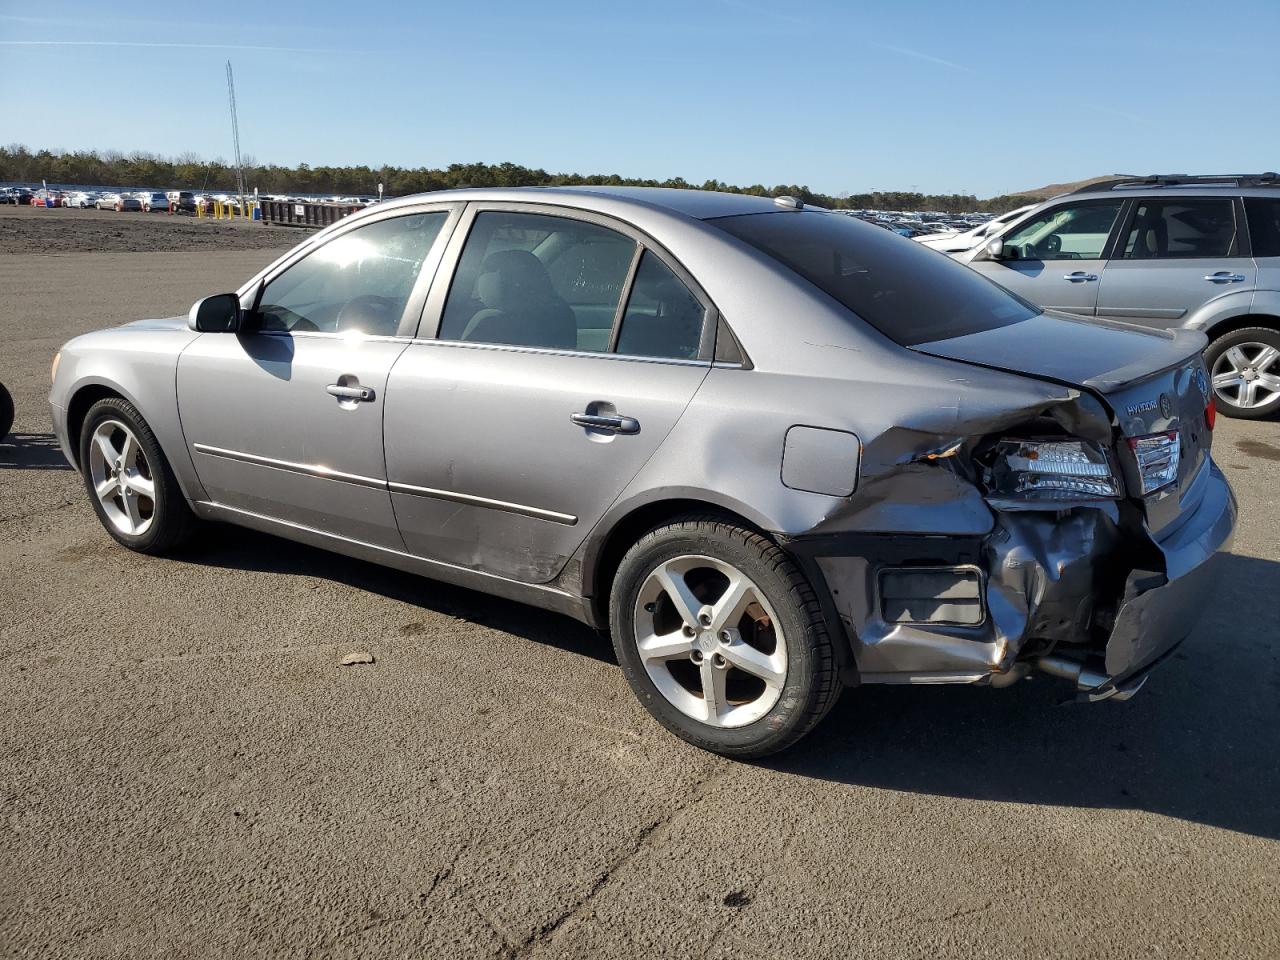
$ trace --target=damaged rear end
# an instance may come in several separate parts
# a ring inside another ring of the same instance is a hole
[[[1131,697],[1151,669],[1190,633],[1218,572],[1217,554],[1229,546],[1237,515],[1234,497],[1210,455],[1214,414],[1199,334],[1165,333],[1045,314],[1001,328],[914,347],[920,353],[1061,386],[1061,398],[998,421],[957,422],[956,435],[910,445],[879,483],[911,489],[922,510],[962,488],[990,514],[982,532],[904,537],[817,537],[797,546],[817,563],[852,639],[861,682],[980,682],[1003,687],[1035,671],[1068,680],[1083,700]],[[863,462],[874,464],[878,453],[869,443]],[[886,435],[881,444],[904,442]]]

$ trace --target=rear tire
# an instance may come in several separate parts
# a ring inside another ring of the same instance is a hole
[[[198,524],[150,427],[131,403],[113,396],[96,402],[86,414],[79,441],[80,465],[87,492],[102,525],[117,542],[134,551],[158,555],[169,552],[188,539]]]
[[[1230,332],[1212,341],[1204,354],[1212,385],[1217,410],[1225,416],[1242,419],[1264,419],[1280,412],[1280,331],[1267,327],[1249,327]]]
[[[627,680],[645,708],[667,729],[698,748],[744,760],[762,757],[789,747],[816,726],[836,702],[842,689],[833,642],[813,588],[793,560],[760,532],[716,516],[687,516],[647,533],[624,555],[612,585],[610,622],[613,644]]]
[[[0,383],[0,440],[8,435],[14,421],[15,412],[12,397],[4,385]]]

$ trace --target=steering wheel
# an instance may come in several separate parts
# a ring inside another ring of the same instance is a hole
[[[373,335],[391,335],[395,333],[397,318],[394,313],[396,301],[391,298],[369,294],[355,297],[346,303],[339,312],[335,322],[335,328],[339,331],[350,329]]]

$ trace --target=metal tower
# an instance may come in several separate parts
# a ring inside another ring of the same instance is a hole
[[[243,212],[245,204],[245,187],[241,156],[238,127],[238,121],[232,64],[229,59],[226,63],[226,73],[233,139],[235,170],[236,168],[237,190],[240,208]]]

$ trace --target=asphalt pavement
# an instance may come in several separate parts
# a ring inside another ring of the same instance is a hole
[[[1131,702],[1061,706],[1062,688],[1043,678],[1005,689],[870,687],[848,691],[832,715],[794,751],[762,764],[731,762],[695,750],[662,731],[633,699],[604,640],[565,618],[234,528],[213,528],[177,557],[159,560],[125,552],[100,529],[80,482],[53,445],[46,402],[51,355],[71,335],[141,317],[183,313],[196,297],[233,288],[279,249],[241,249],[232,233],[216,248],[141,252],[9,252],[0,257],[0,375],[17,399],[16,429],[0,450],[0,957],[328,957],[1139,957],[1270,958],[1280,953],[1280,424],[1219,421],[1214,450],[1240,498],[1242,521],[1224,579],[1193,636]],[[21,247],[12,216],[0,210],[0,243]],[[340,667],[344,654],[369,651],[375,663]]]

